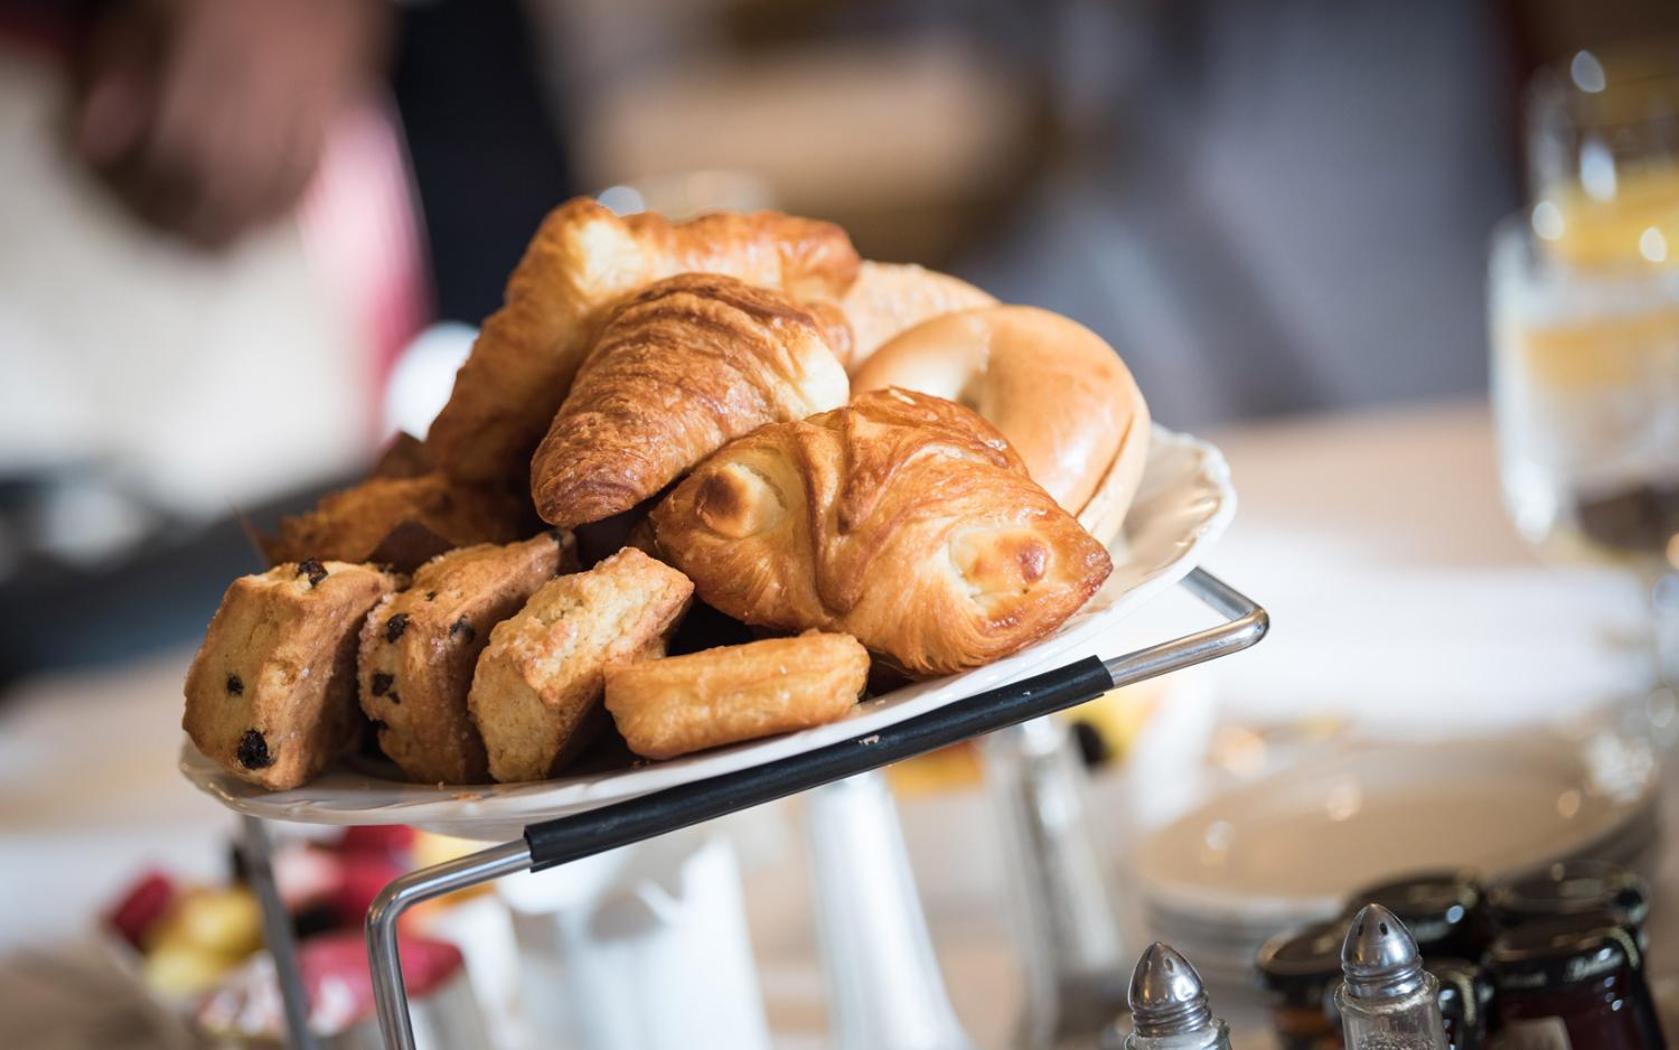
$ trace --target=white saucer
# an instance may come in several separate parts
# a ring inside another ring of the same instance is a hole
[[[1490,881],[1573,856],[1605,856],[1626,862],[1655,836],[1656,769],[1648,748],[1607,733],[1581,740],[1535,731],[1512,737],[1350,747],[1225,794],[1144,838],[1135,856],[1136,881],[1153,934],[1173,943],[1207,968],[1232,979],[1247,975],[1258,946],[1273,933],[1335,914],[1357,887],[1426,869],[1468,867]]]

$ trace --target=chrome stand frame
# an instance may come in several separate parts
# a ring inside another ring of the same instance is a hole
[[[1103,661],[1091,656],[1055,670],[978,695],[865,736],[774,762],[526,828],[524,838],[404,875],[386,886],[367,913],[366,932],[378,1017],[385,1044],[392,1050],[416,1050],[397,943],[398,920],[411,905],[515,872],[539,871],[872,770],[890,763],[1088,701],[1106,691],[1247,649],[1264,638],[1270,618],[1261,606],[1203,569],[1194,569],[1181,583],[1190,593],[1225,618],[1219,625]],[[307,1014],[288,918],[273,886],[265,832],[257,818],[245,818],[247,855],[285,999],[293,1049],[312,1050],[313,1041],[302,1020]]]

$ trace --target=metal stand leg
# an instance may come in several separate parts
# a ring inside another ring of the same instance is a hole
[[[402,913],[414,904],[505,875],[529,869],[533,862],[528,844],[517,840],[435,866],[413,872],[389,883],[373,902],[365,922],[375,999],[380,1027],[387,1047],[397,1050],[416,1050],[398,951],[397,926]]]
[[[309,1006],[298,963],[291,918],[279,896],[272,868],[270,843],[265,826],[260,818],[244,816],[242,820],[242,849],[249,880],[261,907],[265,941],[272,958],[284,1008],[288,1046],[293,1050],[314,1050],[315,1042],[308,1023]]]
[[[830,1041],[835,1050],[970,1050],[973,1046],[953,1012],[933,950],[905,849],[896,809],[881,772],[870,772],[816,789],[807,797],[819,938],[828,985]]]

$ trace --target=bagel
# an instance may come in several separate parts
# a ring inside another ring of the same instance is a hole
[[[852,394],[894,386],[946,398],[972,409],[996,426],[1019,454],[1033,479],[1097,538],[1108,544],[1117,536],[1141,477],[1150,434],[1150,415],[1139,388],[1116,352],[1099,336],[1068,318],[1034,307],[1005,305],[970,309],[934,317],[897,336],[875,351],[852,376]]]
[[[984,291],[961,280],[917,265],[863,261],[853,282],[838,304],[852,330],[848,369],[854,372],[869,356],[893,337],[933,317],[959,310],[996,304],[996,300]]]

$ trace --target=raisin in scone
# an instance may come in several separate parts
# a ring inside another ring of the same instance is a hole
[[[306,560],[235,580],[225,594],[186,678],[183,727],[200,751],[241,778],[277,791],[303,785],[358,740],[363,722],[356,702],[355,667],[359,629],[372,606],[399,588],[402,579],[371,566]]]
[[[511,545],[477,545],[442,554],[418,568],[408,589],[383,600],[368,617],[362,631],[358,675],[361,707],[376,727],[380,747],[413,781],[459,784],[486,782],[489,771],[484,744],[468,715],[467,700],[474,667],[496,624],[518,611],[532,594],[560,573],[577,568],[571,534],[557,531]]]
[[[558,770],[586,743],[591,730],[604,722],[601,705],[605,669],[620,662],[661,655],[667,639],[691,601],[693,587],[686,575],[628,546],[585,572],[557,578],[539,590],[519,613],[497,626],[478,662],[468,705],[487,747],[491,776],[502,782],[544,779]]]

